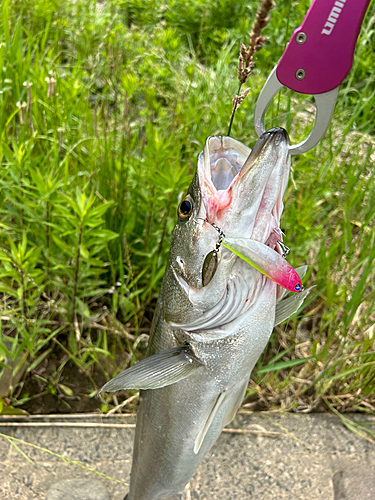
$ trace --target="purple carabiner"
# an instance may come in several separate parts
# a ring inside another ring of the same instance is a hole
[[[295,30],[283,55],[278,63],[276,72],[278,80],[285,86],[297,92],[310,95],[325,93],[339,86],[348,74],[352,66],[356,43],[363,20],[370,0],[315,0],[311,6],[301,26]]]
[[[271,101],[283,86],[287,87],[297,92],[314,96],[316,103],[316,119],[312,130],[307,139],[296,145],[291,145],[289,150],[291,154],[303,153],[313,148],[321,139],[329,124],[334,108],[339,86],[348,74],[352,66],[356,43],[365,14],[371,0],[314,0],[301,26],[295,30],[279,62],[269,76],[260,94],[255,108],[254,121],[256,131],[259,136],[264,132],[264,119],[265,113]]]

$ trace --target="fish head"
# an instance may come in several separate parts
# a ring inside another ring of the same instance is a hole
[[[215,273],[218,266],[218,261],[222,259],[219,253],[219,243],[218,232],[213,230],[212,226],[202,219],[202,201],[199,174],[199,170],[197,170],[187,193],[181,200],[177,209],[177,221],[172,238],[169,265],[172,268],[177,279],[187,293],[190,289],[199,290],[206,286],[211,280],[211,278]]]
[[[230,137],[211,137],[206,141],[205,149],[198,162],[198,167],[202,202],[199,216],[220,227],[227,237],[235,237],[250,238],[266,244],[275,229],[279,228],[280,219],[283,209],[283,200],[288,181],[290,168],[289,141],[286,131],[281,128],[274,128],[264,133],[257,141],[252,150]]]
[[[276,238],[283,206],[283,199],[288,181],[290,167],[289,144],[288,135],[284,129],[274,128],[264,133],[258,140],[252,150],[240,142],[230,137],[222,136],[213,136],[208,138],[198,160],[197,170],[187,193],[182,199],[177,209],[178,221],[174,231],[164,287],[167,294],[170,298],[165,306],[165,319],[177,323],[181,322],[182,316],[191,318],[215,306],[224,295],[236,257],[232,252],[220,246],[221,235],[233,238],[237,237],[254,239],[271,247],[278,251],[277,239],[282,239],[281,235]]]

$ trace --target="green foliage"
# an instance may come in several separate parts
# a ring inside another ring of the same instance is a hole
[[[101,4],[93,0],[66,1],[50,0],[3,0],[0,5],[2,23],[0,27],[0,274],[1,311],[0,350],[8,360],[25,354],[32,374],[58,349],[85,374],[96,389],[91,375],[94,365],[107,379],[127,357],[138,360],[142,352],[142,328],[147,330],[166,262],[178,196],[186,190],[195,168],[196,158],[208,135],[227,132],[232,98],[237,89],[237,61],[240,41],[245,43],[258,3],[228,0],[176,2],[109,0]],[[297,388],[311,407],[322,396],[362,392],[367,402],[373,392],[374,248],[375,185],[372,166],[374,158],[373,57],[374,35],[372,6],[359,39],[353,70],[342,87],[331,128],[317,149],[293,160],[293,180],[287,192],[284,222],[293,265],[310,264],[308,283],[318,287],[308,303],[300,327],[295,319],[275,334],[254,375],[271,402],[275,390],[289,408],[299,404],[291,395]],[[250,79],[251,92],[236,113],[231,135],[251,146],[255,139],[251,109],[268,73],[278,60],[293,30],[300,24],[310,3],[306,0],[298,2],[279,1],[264,34],[270,38],[257,56],[257,65]],[[267,116],[268,125],[286,125],[294,142],[303,139],[311,126],[314,114],[311,100],[284,91],[274,102]],[[61,391],[62,369],[43,383],[46,391]],[[300,388],[296,380],[306,380]],[[355,402],[361,407],[361,394]]]

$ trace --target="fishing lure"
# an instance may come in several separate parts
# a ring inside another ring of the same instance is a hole
[[[298,274],[290,264],[284,258],[289,252],[289,248],[280,242],[283,253],[282,255],[266,245],[258,241],[244,238],[226,238],[222,230],[215,223],[209,223],[219,234],[219,240],[213,253],[215,258],[220,247],[222,245],[229,250],[270,279],[289,291],[296,292],[302,292],[304,289],[300,278]]]

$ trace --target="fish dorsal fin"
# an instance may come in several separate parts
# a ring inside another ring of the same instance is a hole
[[[301,279],[306,275],[308,269],[308,265],[304,265],[295,269]]]
[[[219,411],[224,410],[220,430],[226,425],[232,421],[243,399],[248,384],[249,376],[247,376],[233,388],[219,394],[216,401],[203,426],[198,434],[194,444],[194,453],[197,454],[201,447],[205,437],[217,415],[218,415]]]
[[[284,321],[296,312],[303,302],[310,291],[314,287],[311,287],[297,294],[295,294],[278,302],[276,306],[275,317],[275,321],[274,326],[276,326]]]
[[[128,389],[155,389],[167,386],[175,383],[187,377],[195,370],[203,366],[196,358],[192,356],[190,345],[174,347],[153,355],[142,360],[118,375],[103,386],[100,392],[111,392]]]

